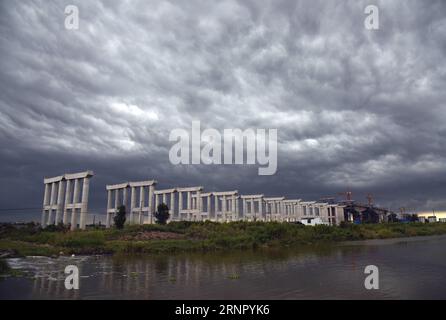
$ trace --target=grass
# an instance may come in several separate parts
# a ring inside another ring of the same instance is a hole
[[[313,227],[294,224],[273,222],[240,222],[224,223],[202,222],[175,222],[162,226],[158,225],[126,226],[122,231],[117,229],[76,231],[71,232],[67,230],[54,228],[47,230],[43,230],[32,224],[19,228],[12,225],[0,224],[0,252],[5,251],[13,252],[15,256],[41,255],[46,256],[74,254],[135,254],[168,253],[191,251],[208,251],[253,249],[261,247],[291,247],[301,245],[310,245],[352,240],[379,239],[446,234],[446,224],[440,223],[397,223],[361,225],[326,226],[322,225]],[[181,235],[179,239],[127,240],[139,234],[153,231],[175,233]]]

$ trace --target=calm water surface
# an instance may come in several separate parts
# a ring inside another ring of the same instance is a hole
[[[370,241],[344,244],[336,247],[315,247],[304,249],[286,249],[249,252],[167,255],[136,257],[117,257],[103,256],[47,258],[43,257],[31,257],[8,260],[10,266],[21,271],[24,277],[0,279],[0,299],[446,299],[446,236],[434,237]],[[80,290],[66,290],[64,286],[64,268],[70,264],[79,266],[80,278]],[[368,265],[377,265],[380,273],[380,290],[366,290],[364,286],[364,268]]]

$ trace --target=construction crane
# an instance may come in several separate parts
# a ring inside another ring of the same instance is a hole
[[[369,193],[368,193],[366,197],[368,202],[368,206],[371,207],[373,206],[373,195]]]
[[[346,201],[350,202],[354,201],[352,199],[352,192],[350,191],[345,191],[347,192],[338,193],[338,195],[342,195],[346,197]]]

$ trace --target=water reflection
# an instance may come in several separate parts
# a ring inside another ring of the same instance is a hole
[[[442,276],[446,261],[443,248],[446,243],[446,238],[424,242],[395,243],[388,245],[379,245],[299,248],[246,252],[167,255],[130,257],[108,256],[44,258],[9,259],[11,267],[24,271],[25,279],[7,279],[0,282],[0,299],[15,297],[37,299],[306,299],[310,298],[325,299],[330,298],[341,299],[360,298],[364,299],[387,298],[446,298],[445,286],[446,281]],[[364,290],[364,267],[369,264],[374,264],[380,267],[380,290],[375,291]],[[64,284],[65,277],[64,270],[69,263],[79,267],[80,275],[80,290],[66,290]]]

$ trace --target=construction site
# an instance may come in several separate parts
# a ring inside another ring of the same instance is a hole
[[[344,221],[355,223],[380,223],[398,221],[404,218],[390,209],[381,207],[375,205],[373,195],[369,193],[364,197],[365,202],[358,201],[353,198],[353,191],[346,191],[337,194],[337,197],[333,196],[321,198],[321,201],[332,203],[336,203],[344,207]],[[337,200],[340,195],[344,199]]]

